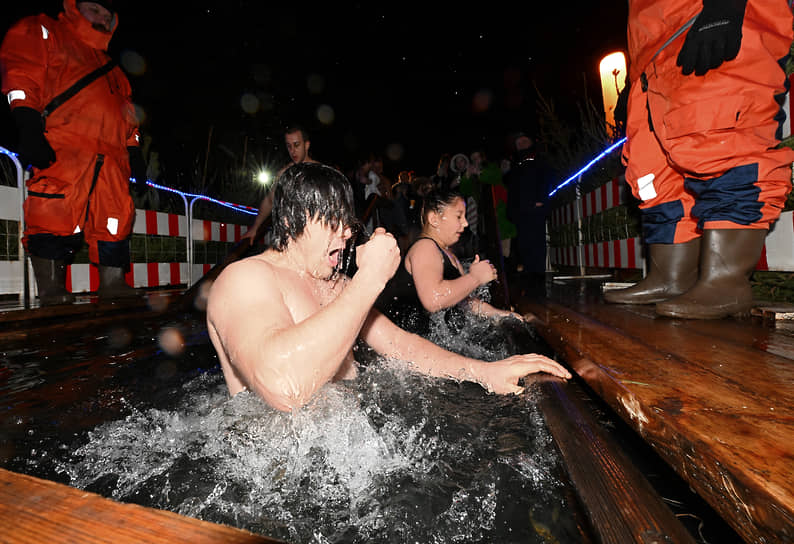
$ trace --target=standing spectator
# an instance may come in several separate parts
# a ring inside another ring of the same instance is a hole
[[[384,174],[384,166],[382,156],[376,155],[373,160],[372,167],[369,175],[371,180],[377,178],[377,185],[376,185],[379,196],[391,199],[391,193],[392,181]]]
[[[452,156],[449,167],[450,173],[448,180],[448,186],[443,188],[458,190],[461,182],[462,177],[466,174],[470,164],[469,158],[464,153],[459,153]]]
[[[464,153],[458,153],[452,157],[450,167],[452,173],[448,189],[460,192],[465,197],[467,225],[459,240],[453,247],[458,258],[465,259],[472,258],[476,251],[477,242],[478,212],[477,202],[473,195],[473,185],[478,182],[477,175],[479,171]]]
[[[449,187],[450,179],[450,156],[447,152],[440,156],[435,174],[432,177],[435,188],[438,189]]]
[[[28,196],[24,205],[25,229],[23,243],[30,256],[42,305],[71,303],[75,298],[66,290],[66,268],[84,241],[88,244],[90,261],[99,267],[99,295],[106,299],[133,295],[137,292],[125,283],[124,275],[130,264],[129,239],[135,214],[130,192],[130,174],[140,183],[135,186],[145,188],[146,168],[139,146],[140,140],[129,82],[121,69],[112,62],[106,51],[118,23],[111,0],[91,2],[64,0],[64,12],[55,19],[43,14],[27,17],[16,23],[7,33],[0,48],[0,63],[2,67],[2,92],[6,94],[18,131],[18,151],[24,166],[33,166],[32,178],[27,182]],[[93,77],[86,85],[77,83],[89,73]],[[76,91],[69,96],[67,89]]]
[[[371,233],[373,226],[372,215],[374,199],[378,196],[377,189],[379,181],[376,175],[370,176],[373,167],[374,157],[373,153],[365,153],[358,161],[353,171],[349,176],[353,191],[356,217],[364,223],[366,229]]]
[[[285,145],[290,158],[289,162],[279,170],[275,177],[277,179],[283,174],[286,169],[293,165],[303,163],[317,163],[309,154],[311,142],[308,132],[302,127],[298,125],[291,125],[284,132]],[[253,224],[242,237],[242,239],[247,239],[252,245],[259,236],[259,230],[271,214],[273,201],[273,192],[274,182],[260,205],[258,214]]]
[[[507,218],[517,227],[517,241],[518,259],[523,268],[524,284],[531,292],[539,290],[545,283],[546,255],[546,244],[545,223],[547,216],[549,185],[549,171],[536,155],[533,138],[519,132],[515,139],[515,153],[513,163],[507,175]]]
[[[705,0],[701,3],[681,0],[635,0],[630,4],[628,32],[631,89],[628,97],[627,142],[623,149],[626,177],[634,195],[642,201],[644,241],[649,245],[649,270],[645,279],[633,287],[604,294],[609,303],[656,304],[656,313],[672,317],[712,319],[748,313],[753,301],[749,278],[760,257],[769,227],[779,216],[791,187],[791,168],[794,150],[779,146],[782,117],[781,103],[788,84],[781,60],[788,56],[793,37],[790,4],[782,0]]]
[[[408,247],[415,237],[415,230],[409,219],[411,211],[411,203],[409,194],[410,186],[408,182],[401,180],[402,175],[398,175],[398,181],[392,186],[390,191],[391,197],[383,200],[389,204],[381,207],[380,212],[381,226],[394,235],[402,253]]]

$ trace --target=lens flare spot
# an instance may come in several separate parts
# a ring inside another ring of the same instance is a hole
[[[259,109],[259,100],[256,95],[249,93],[244,93],[240,99],[240,104],[243,111],[247,113],[252,115],[256,113]]]
[[[385,154],[390,160],[395,161],[399,161],[403,157],[404,153],[404,148],[402,144],[398,143],[392,143],[387,146]]]
[[[477,113],[481,113],[487,111],[490,107],[493,100],[493,94],[490,90],[486,89],[482,89],[475,94],[472,101],[472,105],[473,111]]]
[[[160,333],[158,339],[158,346],[171,356],[178,356],[183,352],[185,345],[182,334],[175,328],[169,327],[163,329]]]
[[[138,105],[139,104],[134,104],[134,113],[135,119],[138,125],[142,125],[146,119],[146,113],[142,106]]]
[[[321,123],[325,125],[329,125],[333,124],[335,118],[335,114],[333,109],[330,105],[323,104],[318,107],[316,113],[317,118]]]
[[[132,75],[137,76],[143,75],[146,71],[147,67],[147,63],[143,56],[136,52],[131,50],[124,50],[120,56],[120,63],[126,72]]]

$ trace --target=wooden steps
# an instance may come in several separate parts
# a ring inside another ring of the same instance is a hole
[[[518,310],[533,317],[538,331],[571,368],[627,422],[748,542],[794,542],[794,345],[794,338],[787,323],[775,328],[761,320],[680,321],[654,316],[653,308],[603,304],[599,296],[583,296],[584,291],[568,288],[553,291],[550,301],[518,300]]]

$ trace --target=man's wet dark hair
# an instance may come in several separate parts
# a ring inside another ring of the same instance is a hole
[[[354,212],[352,188],[346,177],[336,169],[319,163],[301,163],[289,167],[277,180],[274,191],[272,217],[274,248],[280,251],[285,249],[289,241],[298,238],[304,231],[308,220],[314,217],[335,230],[340,225],[354,227],[357,222]]]
[[[458,190],[441,188],[431,190],[422,200],[421,220],[423,226],[430,212],[441,214],[446,207],[454,203],[456,199],[461,199],[465,200],[462,194]]]

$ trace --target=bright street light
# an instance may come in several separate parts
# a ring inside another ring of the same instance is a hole
[[[264,169],[260,169],[256,174],[255,178],[258,182],[264,186],[267,186],[270,182],[272,177],[270,173]]]

